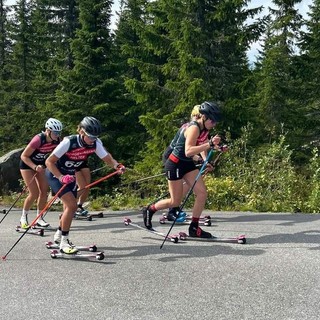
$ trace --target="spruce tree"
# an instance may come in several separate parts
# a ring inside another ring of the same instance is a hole
[[[302,115],[298,112],[299,106],[295,98],[297,88],[295,85],[295,73],[293,61],[296,54],[295,50],[302,22],[302,17],[294,6],[302,1],[300,0],[274,0],[275,9],[270,8],[270,12],[271,16],[263,47],[263,54],[257,65],[257,72],[256,103],[259,111],[258,116],[258,123],[256,136],[260,143],[264,142],[268,142],[270,138],[275,138],[281,133],[288,132],[288,139],[294,144],[298,143],[294,139],[297,132],[297,124],[300,120]]]
[[[193,106],[207,100],[219,100],[225,102],[233,95],[239,97],[241,92],[237,92],[237,84],[243,80],[245,75],[248,71],[248,63],[246,55],[250,42],[256,38],[259,31],[259,26],[245,27],[245,22],[248,17],[257,13],[260,9],[245,10],[246,1],[230,1],[226,2],[212,1],[183,1],[179,0],[171,1],[158,0],[150,2],[142,1],[128,1],[128,4],[135,4],[136,11],[132,11],[132,28],[135,32],[136,37],[135,44],[127,43],[125,49],[133,53],[128,62],[133,72],[126,82],[127,89],[132,94],[142,113],[140,120],[145,127],[150,137],[145,154],[146,162],[151,171],[154,162],[152,158],[159,159],[161,154],[179,126],[188,119]]]

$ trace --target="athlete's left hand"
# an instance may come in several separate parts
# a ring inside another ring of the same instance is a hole
[[[119,163],[116,168],[119,174],[123,174],[126,170],[126,168],[123,164]]]

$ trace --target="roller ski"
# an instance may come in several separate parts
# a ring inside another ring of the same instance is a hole
[[[87,209],[86,211],[82,206],[78,206],[78,210],[76,211],[74,215],[74,219],[79,220],[83,220],[92,221],[92,218],[103,218],[103,212],[95,213],[89,213]]]
[[[16,226],[16,228],[15,230],[19,233],[25,233],[27,230],[27,234],[40,236],[44,236],[44,229],[35,229],[37,228],[26,226],[28,227],[23,228],[20,226]]]
[[[182,214],[183,214],[184,220],[185,221],[191,221],[192,219],[192,215],[189,215],[184,212],[179,213]],[[199,221],[202,221],[211,220],[211,216],[209,215],[203,215],[205,216],[200,216]],[[174,217],[170,216],[170,213],[166,214],[168,213],[163,213],[163,217],[164,217],[170,221],[173,221],[174,219]],[[181,222],[178,219],[179,219],[178,217],[176,223],[177,222]]]
[[[148,229],[132,222],[131,219],[127,218],[124,218],[124,223],[126,226],[130,226],[128,225],[135,227],[144,231],[155,235],[160,237],[165,238],[166,241],[170,241],[174,243],[178,243],[179,239],[180,238],[176,235],[167,235],[152,228],[150,229]]]
[[[78,251],[82,251],[97,252],[97,246],[95,245],[91,245],[87,246],[75,246],[75,247]],[[47,249],[54,249],[59,250],[60,246],[59,244],[54,242],[49,241],[45,243]]]
[[[49,223],[44,220],[43,217],[40,217],[37,222],[36,222],[32,228],[37,229],[41,229],[50,231],[54,231],[57,229],[52,227],[51,227]]]
[[[211,237],[203,237],[191,236],[189,235],[185,232],[179,232],[179,238],[180,240],[195,241],[202,241],[215,242],[228,243],[232,243],[245,244],[246,242],[246,236],[244,235],[240,235],[236,237],[225,237],[227,238],[221,237],[216,237],[211,235]]]
[[[191,219],[187,219],[186,217],[182,219],[178,218],[176,219],[175,224],[180,225],[178,224],[187,225],[185,224],[189,225],[191,223]],[[165,215],[163,215],[159,220],[160,224],[172,224],[174,220],[169,220],[167,216]],[[211,226],[211,219],[210,219],[199,220],[199,224],[206,226]]]
[[[71,259],[94,260],[104,260],[105,257],[103,252],[91,252],[86,253],[79,251],[69,254],[64,253],[57,249],[53,249],[55,250],[51,250],[50,254],[51,258],[56,259],[56,258]]]
[[[85,252],[78,250],[80,249],[73,244],[72,244],[68,238],[62,235],[61,240],[59,245],[58,243],[59,249],[55,249],[51,250],[50,254],[52,258],[59,258],[78,259],[90,259],[103,260],[104,258],[104,253],[102,252]],[[58,239],[57,235],[54,239]]]
[[[162,224],[169,223],[173,223],[175,220],[175,223],[180,224],[190,224],[193,216],[187,215],[187,213],[183,211],[177,212],[179,211],[175,208],[170,208],[172,209],[169,209],[168,213],[164,213],[159,222]],[[211,217],[209,216],[203,216],[199,218],[199,223],[205,226],[211,226]]]

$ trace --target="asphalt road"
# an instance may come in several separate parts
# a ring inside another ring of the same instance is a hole
[[[175,244],[168,241],[160,251],[162,239],[146,232],[123,224],[123,217],[130,217],[132,221],[141,223],[141,217],[138,212],[104,212],[105,217],[91,221],[74,220],[70,238],[77,245],[95,244],[105,252],[105,261],[92,260],[52,259],[44,243],[53,239],[53,231],[46,231],[44,237],[26,234],[7,257],[6,261],[0,261],[0,319],[20,319],[114,319],[118,320],[149,319],[233,319],[288,319],[311,320],[320,318],[319,304],[320,288],[320,215],[255,213],[205,212],[215,218],[212,226],[204,229],[218,236],[234,236],[246,233],[247,245],[188,241]],[[0,225],[0,255],[4,256],[21,235],[14,230],[20,216],[20,211],[11,211]],[[58,222],[58,212],[50,212],[46,218],[54,227]],[[154,225],[158,230],[166,232],[169,225],[158,225],[159,214],[154,217]],[[175,226],[174,232],[187,230],[187,226]]]

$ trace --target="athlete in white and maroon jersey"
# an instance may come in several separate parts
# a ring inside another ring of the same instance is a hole
[[[122,172],[125,172],[125,167],[117,162],[112,156],[104,147],[101,141],[98,137],[102,131],[100,121],[93,117],[86,117],[80,122],[78,134],[65,137],[60,144],[49,157],[46,161],[47,168],[46,175],[52,190],[56,193],[61,189],[62,185],[66,185],[59,195],[63,203],[64,210],[60,220],[60,225],[54,236],[54,242],[59,243],[61,252],[67,254],[73,254],[77,252],[76,248],[69,240],[69,233],[73,217],[77,209],[76,186],[75,173],[77,168],[81,166],[87,160],[90,155],[95,154],[108,165]]]

